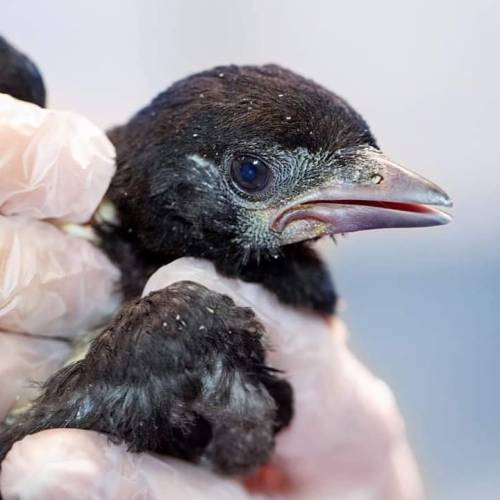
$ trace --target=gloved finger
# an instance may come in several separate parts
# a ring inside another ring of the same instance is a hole
[[[103,196],[115,171],[114,148],[103,132],[84,117],[72,112],[47,110],[32,104],[15,99],[5,94],[0,94],[0,179],[0,215],[22,215],[43,219],[49,218],[77,222],[85,222],[90,218]]]
[[[189,280],[200,283],[215,291],[230,295],[238,305],[251,307],[265,326],[269,345],[268,358],[270,365],[283,371],[294,388],[294,417],[289,428],[279,433],[272,463],[290,483],[293,491],[292,498],[367,498],[371,500],[414,500],[422,498],[421,484],[417,468],[407,441],[404,423],[391,392],[387,385],[372,375],[347,348],[345,326],[337,319],[328,324],[324,318],[281,304],[274,296],[257,285],[226,278],[216,273],[211,263],[195,259],[185,258],[163,267],[152,276],[146,286],[144,294],[181,280]]]
[[[270,355],[271,363],[287,373],[294,388],[296,413],[291,427],[278,437],[274,463],[291,478],[298,489],[305,492],[314,492],[314,498],[329,498],[348,498],[361,488],[365,493],[367,498],[381,500],[415,500],[423,497],[418,470],[406,437],[405,426],[392,393],[386,384],[374,376],[357,360],[344,341],[346,336],[343,324],[338,320],[333,323],[333,332],[323,332],[317,324],[302,331],[294,330],[291,325],[287,333],[296,336],[296,345],[289,349],[279,342],[290,343],[290,337],[275,338],[276,350]],[[306,332],[314,332],[312,338],[307,337]]]
[[[70,352],[69,344],[64,342],[9,333],[0,333],[0,380],[1,384],[0,397],[0,423],[14,405],[22,405],[32,399],[36,395],[37,389],[33,383],[43,381],[64,362]]]
[[[72,237],[47,223],[23,217],[0,217],[0,330],[51,336],[69,337],[98,324],[113,312],[118,302],[116,284],[119,278],[119,272],[102,252],[86,240]]]
[[[217,477],[200,467],[174,459],[161,458],[148,454],[132,454],[127,452],[124,445],[112,445],[105,436],[93,432],[73,429],[59,429],[46,431],[30,436],[15,444],[2,464],[0,476],[0,490],[5,500],[51,500],[55,499],[78,500],[84,497],[96,500],[132,500],[137,498],[152,500],[249,500],[249,496],[241,485],[233,480]]]

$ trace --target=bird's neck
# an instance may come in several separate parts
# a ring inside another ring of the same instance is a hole
[[[323,314],[334,314],[336,306],[337,297],[329,271],[315,250],[305,244],[301,243],[284,247],[280,255],[275,258],[271,257],[262,258],[258,261],[250,261],[244,265],[236,267],[223,261],[215,262],[215,266],[220,273],[227,276],[238,278],[244,281],[258,283],[275,294],[280,301],[289,305]]]
[[[277,258],[268,257],[250,261],[242,265],[221,256],[213,257],[194,250],[168,255],[157,255],[144,249],[135,236],[123,227],[95,222],[94,227],[99,236],[100,246],[120,270],[122,275],[122,289],[126,300],[139,296],[149,277],[160,267],[182,257],[201,257],[210,259],[222,275],[260,284],[275,295],[283,303],[322,314],[334,314],[337,298],[329,272],[315,250],[304,244],[297,244],[284,247]]]

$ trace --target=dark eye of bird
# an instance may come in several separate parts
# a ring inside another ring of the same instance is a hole
[[[238,188],[248,193],[257,193],[263,191],[269,183],[271,176],[270,168],[260,159],[252,156],[245,155],[233,159],[231,166],[231,176],[233,181]]]

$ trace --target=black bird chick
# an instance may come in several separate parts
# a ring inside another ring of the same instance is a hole
[[[382,227],[426,226],[447,223],[449,216],[427,205],[450,205],[448,196],[436,186],[389,161],[380,151],[365,121],[341,98],[309,80],[272,64],[268,66],[221,67],[178,81],[124,125],[109,132],[117,150],[117,172],[106,197],[116,211],[113,217],[96,216],[94,223],[103,247],[122,270],[124,290],[129,297],[138,297],[148,276],[158,267],[185,255],[210,259],[222,274],[262,284],[283,302],[321,314],[334,313],[336,296],[327,270],[308,242],[325,235]],[[85,358],[63,369],[46,382],[43,392],[28,412],[0,435],[0,461],[15,441],[28,434],[52,427],[75,427],[106,432],[114,442],[126,441],[133,452],[149,450],[200,462],[222,473],[245,473],[266,462],[274,448],[274,434],[289,423],[293,413],[292,390],[284,375],[266,365],[265,329],[250,309],[237,307],[231,299],[192,282],[180,282],[126,304],[109,327],[96,338]]]

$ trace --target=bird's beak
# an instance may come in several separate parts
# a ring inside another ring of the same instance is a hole
[[[334,234],[381,228],[399,228],[441,225],[451,222],[451,216],[428,205],[451,207],[452,203],[448,195],[435,184],[391,161],[378,150],[371,147],[364,147],[350,153],[341,182],[335,173],[317,188],[305,193],[279,209],[272,218],[271,229],[280,234],[281,244],[286,244],[316,238],[326,234]]]

